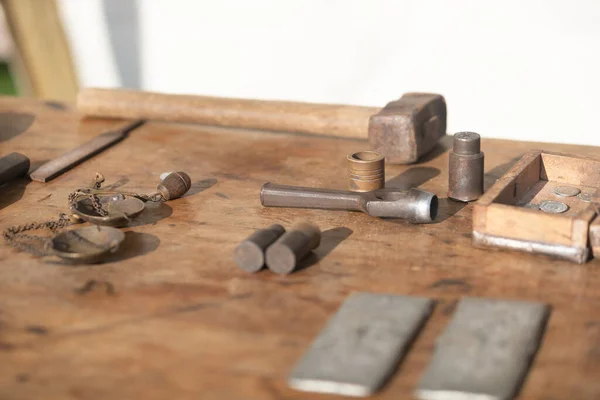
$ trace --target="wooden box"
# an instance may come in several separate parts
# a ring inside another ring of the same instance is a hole
[[[593,221],[590,226],[589,234],[590,240],[590,244],[594,258],[600,258],[600,216],[597,216]],[[600,214],[600,210],[597,204],[596,208],[596,212]]]
[[[491,246],[544,254],[563,258],[579,263],[585,263],[590,256],[590,236],[596,235],[600,244],[600,229],[590,230],[590,225],[596,216],[598,205],[597,193],[600,186],[600,160],[543,151],[533,151],[526,154],[480,198],[474,207],[473,226],[473,245],[478,246]],[[576,196],[570,197],[560,197],[552,191],[561,184],[576,187],[583,193],[590,193],[595,201],[587,202]],[[546,200],[557,200],[570,206],[566,213],[552,214],[528,206],[537,205]]]

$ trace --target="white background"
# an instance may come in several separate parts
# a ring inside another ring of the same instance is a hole
[[[409,91],[439,92],[446,97],[449,111],[448,132],[471,130],[488,137],[536,141],[600,145],[597,123],[600,106],[600,6],[599,0],[507,0],[503,1],[461,0],[455,1],[377,0],[60,0],[61,10],[83,86],[124,86],[164,92],[381,106]]]

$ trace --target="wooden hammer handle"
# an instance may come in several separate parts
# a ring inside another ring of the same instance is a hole
[[[155,120],[173,122],[193,123],[241,128],[326,135],[350,138],[368,138],[368,125],[370,116],[379,112],[378,108],[367,107],[256,100],[165,94],[119,89],[108,89],[88,88],[78,92],[77,107],[80,113],[87,116],[112,118]]]

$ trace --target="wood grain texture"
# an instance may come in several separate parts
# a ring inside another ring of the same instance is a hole
[[[324,399],[320,396],[293,391],[286,386],[287,375],[324,325],[350,292],[360,291],[429,297],[439,300],[433,314],[400,367],[376,399],[409,399],[432,356],[435,339],[446,327],[457,301],[464,295],[545,302],[554,307],[543,340],[521,393],[521,399],[596,399],[600,397],[600,261],[594,260],[582,266],[544,256],[471,247],[472,206],[446,200],[449,141],[444,140],[427,160],[419,165],[386,167],[388,186],[403,188],[414,184],[440,195],[440,218],[433,224],[418,226],[399,221],[375,219],[358,212],[269,208],[260,207],[259,190],[264,182],[344,189],[347,154],[368,148],[367,141],[149,122],[118,144],[49,183],[15,181],[0,188],[0,229],[28,221],[53,218],[66,209],[67,193],[90,182],[98,170],[120,188],[150,193],[156,186],[161,172],[183,170],[190,174],[193,184],[190,194],[161,206],[151,205],[127,231],[123,251],[112,261],[101,265],[74,267],[52,264],[0,245],[0,398],[16,399],[268,399]],[[300,218],[316,222],[323,231],[322,245],[317,249],[313,264],[286,277],[265,271],[251,275],[239,269],[232,260],[234,247],[256,229],[279,223],[288,227]],[[110,127],[112,122],[90,121],[79,127],[77,115],[28,100],[0,99],[0,117],[10,112],[35,114],[35,123],[24,133],[0,144],[0,154],[17,151],[29,156],[33,164],[56,157]],[[486,188],[503,175],[520,156],[541,144],[483,139],[486,156]],[[545,144],[546,149],[588,156],[598,155],[599,148]]]
[[[542,162],[541,177],[545,180],[575,185],[598,187],[600,180],[600,161],[597,157],[588,159],[575,158],[571,155],[559,153],[545,152],[541,154]]]
[[[486,233],[492,235],[527,241],[531,241],[568,246],[573,244],[572,239],[573,219],[565,217],[559,214],[543,214],[539,211],[521,207],[517,207],[501,204],[493,204],[487,207],[486,224],[486,229],[481,233]]]
[[[155,93],[121,89],[86,88],[79,92],[77,98],[77,108],[80,113],[88,116],[110,118],[139,119],[178,122],[275,131],[292,132],[354,138],[367,138],[368,132],[369,118],[380,110],[376,108],[355,106],[241,99]]]
[[[28,95],[30,90],[34,96],[41,98],[73,102],[78,90],[78,80],[58,10],[56,0],[1,0],[18,55],[18,65],[24,69],[20,74],[20,80],[24,81],[25,90]]]
[[[532,173],[535,180],[539,180],[540,174],[540,157],[541,151],[534,150],[527,153],[515,163],[511,167],[503,176],[499,177],[497,184],[492,187],[475,203],[480,206],[486,206],[495,203],[511,205],[516,203],[517,199],[524,193],[523,189],[514,189],[517,184],[517,179],[521,176],[529,177]],[[526,186],[527,190],[531,185]]]

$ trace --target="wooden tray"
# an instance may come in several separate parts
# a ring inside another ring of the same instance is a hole
[[[592,203],[581,200],[577,197],[559,197],[553,193],[555,186],[566,185],[577,187],[584,193],[588,192],[595,193],[600,185],[600,161],[592,159],[545,151],[531,151],[525,155],[481,197],[474,207],[473,228],[473,244],[477,246],[491,246],[549,255],[567,259],[577,263],[584,263],[589,259],[590,251],[588,235],[591,221],[595,218],[597,207]],[[524,207],[529,204],[539,204],[545,200],[558,200],[568,205],[570,209],[561,214],[549,214],[541,210]]]

